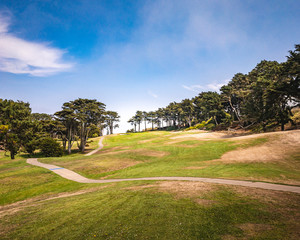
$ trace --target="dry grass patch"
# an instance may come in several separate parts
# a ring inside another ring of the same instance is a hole
[[[235,192],[241,196],[257,200],[264,203],[268,206],[268,211],[278,213],[278,217],[279,216],[287,222],[288,230],[292,235],[291,239],[300,239],[300,194],[277,191],[259,189],[251,188],[236,186],[230,186]],[[248,230],[246,230],[246,234],[251,232],[252,227],[250,224]],[[244,226],[245,228],[248,226]]]
[[[157,187],[157,184],[150,184],[148,185],[143,185],[133,186],[124,188],[122,189],[128,190],[137,191],[146,189],[151,188]]]
[[[300,140],[300,132],[298,129],[297,131],[285,132],[285,134],[278,133],[270,134],[266,136],[271,136],[270,141],[264,144],[257,146],[250,147],[245,149],[239,149],[225,153],[221,158],[215,161],[228,162],[230,163],[235,162],[266,162],[275,161],[280,162],[282,161],[292,154],[299,152]],[[257,136],[265,136],[267,134],[259,135]],[[240,136],[239,139],[245,139],[245,137],[241,138]],[[247,137],[251,136],[246,136]]]
[[[198,146],[198,144],[189,145],[187,144],[179,144],[175,146],[180,147],[189,148],[193,148]]]
[[[244,234],[246,235],[246,239],[254,237],[259,234],[263,233],[263,232],[272,230],[272,226],[268,224],[261,224],[245,223],[246,224],[241,224],[237,226],[242,230],[243,230]]]
[[[205,195],[210,192],[217,190],[218,186],[214,184],[197,182],[177,181],[160,181],[155,184],[141,185],[137,186],[133,186],[125,188],[123,188],[129,190],[138,191],[147,189],[151,189],[156,192],[167,193],[172,194],[175,198],[179,199],[184,198],[189,198],[193,201],[201,205],[209,206],[214,204],[218,202],[213,200],[205,199]]]
[[[241,224],[236,227],[240,228],[242,230],[245,236],[237,238],[237,237],[230,235],[226,235],[222,237],[222,240],[234,240],[238,239],[243,240],[254,239],[261,234],[262,234],[267,231],[272,231],[272,226],[268,224],[260,224],[248,223],[244,223],[246,224]]]
[[[170,154],[168,153],[170,152],[161,151],[146,149],[137,149],[132,151],[135,153],[137,153],[144,156],[157,157],[162,157]]]
[[[107,149],[104,149],[98,152],[97,154],[102,154],[113,153],[117,153],[121,150],[126,150],[130,148],[131,147],[125,146],[121,146],[123,147],[117,146],[116,147],[112,147]]]
[[[239,186],[228,186],[226,187],[231,189],[239,195],[253,199],[255,199],[265,203],[273,204],[277,204],[283,207],[287,205],[290,209],[294,206],[300,207],[300,194],[287,192],[277,191],[273,190],[269,190]]]
[[[154,157],[162,157],[168,155],[169,155],[169,153],[164,151],[153,150],[141,148],[142,149],[139,149],[123,150],[112,152],[105,152],[103,151],[98,154],[105,155],[110,155],[124,153],[135,153],[139,155]]]
[[[176,139],[171,141],[165,142],[164,145],[171,145],[175,144],[185,145],[187,144],[180,144],[180,143],[191,140],[191,141],[195,141],[195,139],[193,138],[179,138],[181,139]],[[192,146],[193,148],[193,145],[186,145],[190,147]],[[198,144],[195,144],[196,147]],[[173,139],[172,137],[171,139]],[[177,146],[179,145],[175,145]]]
[[[202,131],[198,134],[185,134],[177,136],[172,137],[169,139],[194,139],[192,140],[199,139],[203,140],[208,139],[217,139],[224,138],[227,134],[228,133],[218,132],[210,132]]]
[[[141,161],[137,161],[127,158],[117,159],[119,158],[111,158],[109,159],[102,159],[99,161],[89,162],[89,164],[83,163],[80,164],[80,165],[72,169],[76,172],[85,172],[91,174],[97,174],[106,172],[115,171],[127,168],[138,164],[142,162]]]
[[[160,137],[157,137],[144,140],[138,141],[139,144],[149,143],[150,142],[158,140],[162,140],[160,139],[164,136]]]
[[[182,169],[193,169],[191,170],[203,169],[207,167],[208,166],[188,166],[190,167],[185,167]]]
[[[167,192],[171,193],[180,198],[191,197],[198,197],[203,196],[207,193],[215,190],[218,188],[213,184],[211,184],[199,182],[176,181],[162,181],[158,184],[158,188],[160,191]]]

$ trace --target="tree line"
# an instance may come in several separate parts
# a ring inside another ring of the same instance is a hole
[[[89,137],[95,137],[103,135],[103,131],[106,129],[108,134],[113,134],[113,129],[117,128],[120,117],[117,112],[105,110],[106,106],[105,104],[94,99],[86,99],[78,98],[78,99],[64,103],[61,110],[51,115],[43,113],[32,113],[29,103],[4,99],[0,99],[0,149],[10,152],[11,159],[14,159],[19,150],[32,154],[39,149],[47,156],[61,156],[64,151],[70,154],[73,145],[76,141],[79,151],[84,152]],[[60,139],[62,144],[58,143],[55,139]]]
[[[128,122],[133,125],[133,129],[129,130],[134,132],[141,131],[141,124],[145,123],[145,131],[147,123],[151,123],[151,128],[165,129],[188,128],[225,129],[231,127],[239,127],[245,129],[250,128],[257,131],[263,131],[280,126],[283,131],[287,123],[295,124],[293,117],[292,109],[299,107],[300,103],[299,75],[300,71],[300,44],[296,44],[294,50],[289,51],[286,62],[280,63],[273,61],[268,61],[264,60],[257,64],[256,67],[247,74],[239,73],[235,74],[228,84],[221,87],[220,93],[209,91],[203,92],[191,99],[185,99],[180,102],[172,102],[165,107],[150,112],[142,111],[138,111]]]

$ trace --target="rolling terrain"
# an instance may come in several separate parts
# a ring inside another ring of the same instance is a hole
[[[20,156],[14,161],[2,155],[0,169],[1,195],[0,220],[0,239],[300,239],[299,226],[300,195],[296,193],[210,183],[182,181],[145,181],[92,184],[77,183],[63,178],[48,170],[25,163],[27,156]],[[104,138],[104,148],[90,156],[86,156],[76,153],[58,158],[39,158],[40,162],[55,165],[69,169],[85,177],[93,179],[113,179],[151,177],[199,177],[253,181],[300,186],[299,148],[300,142],[300,130],[243,136],[236,136],[225,133],[197,131],[181,132],[152,132],[112,135]],[[91,150],[97,148],[98,138],[91,145]]]

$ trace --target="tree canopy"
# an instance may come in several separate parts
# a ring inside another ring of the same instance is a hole
[[[171,102],[166,107],[153,111],[148,112],[143,111],[137,111],[135,115],[128,121],[134,125],[140,126],[142,112],[144,116],[151,116],[151,122],[156,124],[157,128],[183,128],[194,126],[206,127],[205,122],[210,123],[210,127],[214,124],[214,129],[228,128],[234,126],[238,126],[245,129],[251,127],[257,130],[267,131],[269,129],[280,126],[282,131],[288,122],[294,123],[292,119],[293,114],[292,109],[300,106],[300,88],[299,84],[300,62],[300,45],[297,44],[294,51],[289,51],[289,55],[286,62],[280,63],[273,61],[268,61],[264,60],[257,64],[248,74],[238,73],[233,76],[229,83],[221,87],[220,93],[208,91],[200,93],[192,99],[185,99],[180,102]]]

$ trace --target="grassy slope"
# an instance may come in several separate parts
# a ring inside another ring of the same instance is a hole
[[[71,191],[89,187],[91,187],[89,184],[89,186],[64,179],[57,175],[47,170],[42,168],[29,165],[26,162],[27,155],[22,154],[17,156],[15,160],[11,160],[9,156],[5,156],[4,152],[0,152],[0,186],[1,184],[0,193],[0,205],[10,203],[45,194],[58,193],[60,192]],[[92,140],[89,149],[94,149],[98,147],[98,138]],[[71,155],[74,158],[82,156],[83,155],[79,153],[75,153]]]
[[[101,177],[116,178],[142,177],[159,176],[188,176],[239,179],[243,179],[272,182],[287,184],[300,182],[300,164],[298,155],[288,156],[285,161],[275,162],[260,162],[250,163],[244,162],[230,163],[210,161],[221,157],[225,152],[239,148],[244,148],[261,144],[269,140],[267,137],[246,140],[239,142],[224,140],[198,141],[200,140],[182,140],[178,143],[168,144],[171,141],[175,141],[169,138],[185,133],[169,134],[164,132],[144,133],[121,135],[106,138],[104,142],[105,146],[104,151],[90,157],[73,158],[75,157],[41,159],[41,161],[47,163],[51,163],[71,169],[87,177],[96,179]],[[154,153],[166,153],[166,156],[152,156],[151,152]],[[108,151],[116,154],[102,154]]]
[[[299,210],[299,196],[290,194],[288,203],[280,200],[269,203],[260,199],[255,199],[239,194],[230,187],[216,186],[211,190],[206,192],[199,192],[190,197],[180,196],[170,193],[157,191],[155,187],[139,190],[128,189],[138,183],[118,183],[96,192],[88,193],[83,195],[51,200],[16,213],[11,216],[6,216],[0,219],[0,226],[5,232],[0,235],[0,239],[238,239],[297,239],[297,233],[298,222],[294,218]],[[213,202],[208,205],[195,203],[195,199],[199,199]]]
[[[300,239],[299,224],[300,196],[297,194],[209,184],[200,184],[200,191],[195,191],[198,185],[188,185],[181,194],[159,188],[159,183],[140,181],[109,184],[103,189],[81,195],[44,201],[39,201],[20,210],[0,218],[0,239],[226,239]],[[227,177],[246,179],[252,177],[281,182],[280,174],[284,173],[293,179],[298,179],[297,169],[289,169],[289,164],[280,166],[276,162],[271,170],[266,171],[272,164],[215,164],[208,161],[219,157],[225,152],[238,147],[247,147],[265,142],[266,138],[239,143],[220,141],[199,142],[194,140],[189,140],[171,145],[166,144],[171,134],[157,132],[128,135],[123,135],[107,138],[104,143],[106,147],[102,152],[125,151],[119,147],[128,147],[132,150],[142,148],[143,152],[122,152],[110,155],[101,154],[89,157],[84,157],[78,153],[60,158],[43,159],[42,161],[68,167],[89,177],[98,178],[102,176],[118,177],[141,176],[155,176],[162,175]],[[20,157],[14,161],[1,156],[0,163],[1,205],[33,197],[42,199],[60,192],[73,191],[85,188],[94,188],[97,184],[88,185],[71,182],[41,168],[27,165],[24,158]],[[170,154],[162,157],[149,156],[149,150],[166,152]],[[129,165],[137,162],[139,164],[115,171],[116,166],[125,162]],[[207,166],[202,169],[184,169],[189,166]],[[288,157],[287,161],[297,161],[298,155]],[[137,185],[155,185],[149,188],[141,188]],[[173,184],[177,188],[180,181]],[[150,138],[153,141],[141,142]]]

